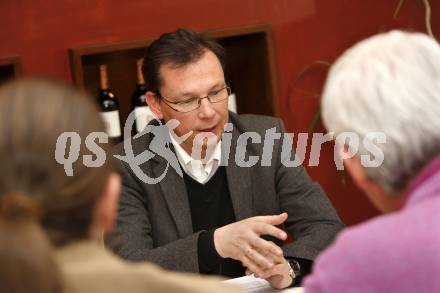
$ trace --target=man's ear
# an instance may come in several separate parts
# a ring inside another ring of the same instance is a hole
[[[146,94],[147,102],[148,105],[155,116],[159,119],[163,119],[163,116],[160,103],[156,97],[156,95],[150,91],[149,90]]]
[[[108,231],[112,230],[116,218],[118,207],[118,203],[121,187],[121,180],[120,176],[116,173],[111,173],[108,177],[103,193],[97,201],[95,206],[92,225],[94,230],[99,231]]]
[[[362,166],[360,161],[359,158],[348,153],[348,151],[345,147],[340,150],[341,154],[340,154],[343,159],[344,166],[352,178],[355,184],[364,191],[368,190],[371,182]]]
[[[360,159],[356,156],[351,156],[345,148],[341,150],[341,156],[346,159],[343,160],[345,168],[352,177],[354,182],[367,196],[370,201],[382,212],[390,212],[395,211],[401,208],[403,204],[405,198],[403,194],[390,195],[386,193],[380,185],[370,178],[368,176],[364,168],[361,163]]]

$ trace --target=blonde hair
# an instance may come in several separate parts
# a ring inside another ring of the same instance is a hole
[[[69,86],[52,81],[37,79],[29,79],[10,83],[0,89],[0,161],[2,165],[0,169],[0,199],[4,194],[12,193],[25,195],[37,202],[41,209],[41,222],[50,239],[55,245],[59,245],[88,237],[94,208],[98,198],[102,193],[111,170],[110,160],[108,158],[103,166],[98,168],[88,168],[79,160],[73,164],[73,176],[66,176],[62,166],[55,161],[55,151],[57,138],[61,133],[69,131],[78,133],[83,141],[79,153],[81,159],[84,154],[94,155],[84,147],[84,140],[89,133],[96,131],[104,131],[104,125],[99,116],[99,112],[89,96]],[[108,145],[100,145],[104,150],[108,152]]]
[[[38,223],[41,215],[38,205],[33,200],[26,196],[17,194],[8,194],[0,197],[0,292],[17,293],[58,293],[62,292],[62,281],[60,272],[55,262],[52,252],[52,248],[41,227]]]

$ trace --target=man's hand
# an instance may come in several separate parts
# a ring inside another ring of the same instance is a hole
[[[271,260],[276,264],[272,268],[258,272],[253,271],[248,268],[246,271],[247,276],[253,273],[256,278],[266,279],[270,283],[272,287],[278,289],[282,289],[287,287],[293,282],[292,278],[289,274],[289,266],[286,259],[282,256],[279,256]]]
[[[260,235],[270,235],[279,239],[284,240],[287,238],[287,234],[283,231],[275,226],[283,223],[287,218],[287,213],[283,213],[279,215],[267,216],[259,216],[250,218],[224,226],[215,230],[214,235],[214,241],[215,247],[219,255],[224,258],[231,258],[241,261],[243,265],[253,272],[258,273],[269,270],[275,266],[274,260],[277,260],[284,255],[280,247],[269,241],[262,239]]]

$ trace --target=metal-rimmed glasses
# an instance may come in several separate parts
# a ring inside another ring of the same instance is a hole
[[[218,103],[223,101],[227,99],[231,93],[231,88],[228,86],[224,86],[223,88],[210,92],[207,96],[203,97],[194,97],[183,99],[180,101],[171,101],[167,98],[163,96],[159,93],[158,94],[161,98],[169,107],[177,112],[185,113],[193,111],[197,109],[201,106],[201,101],[206,98],[211,103]]]

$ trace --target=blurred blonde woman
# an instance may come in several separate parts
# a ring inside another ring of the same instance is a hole
[[[104,132],[104,126],[90,97],[70,87],[43,80],[23,80],[6,85],[0,89],[0,161],[2,165],[0,169],[0,196],[13,193],[30,197],[42,209],[41,222],[48,237],[56,248],[56,260],[60,267],[66,292],[91,292],[95,293],[128,292],[235,292],[234,288],[225,287],[216,282],[196,276],[166,272],[154,265],[146,263],[131,264],[121,260],[105,249],[96,239],[102,232],[112,229],[120,188],[120,178],[113,171],[109,154],[102,166],[93,168],[84,166],[83,155],[95,155],[85,147],[85,139],[91,132]],[[63,166],[54,159],[57,139],[63,132],[75,132],[82,138],[77,160],[73,165],[71,176],[67,176]],[[99,146],[107,152],[110,148],[106,143]]]

